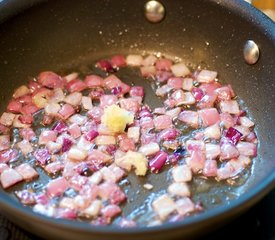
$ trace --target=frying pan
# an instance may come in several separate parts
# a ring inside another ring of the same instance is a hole
[[[165,19],[157,24],[150,23],[144,17],[144,5],[147,1],[105,0],[98,1],[84,0],[80,1],[66,0],[55,1],[12,0],[0,2],[0,52],[1,112],[3,110],[14,89],[43,70],[52,70],[62,74],[72,71],[89,72],[96,60],[119,53],[153,53],[160,52],[168,56],[176,56],[195,66],[217,70],[223,83],[230,83],[244,102],[253,119],[257,123],[256,130],[259,141],[258,156],[254,161],[251,173],[243,185],[229,190],[240,197],[229,201],[225,199],[222,204],[211,207],[206,211],[178,222],[149,228],[141,227],[130,229],[121,229],[115,226],[103,227],[95,227],[85,223],[54,219],[39,215],[22,206],[11,194],[0,189],[0,201],[1,211],[11,220],[25,229],[45,238],[58,239],[168,239],[179,237],[194,237],[202,234],[223,224],[252,206],[267,194],[275,185],[275,112],[274,104],[275,98],[274,70],[275,66],[275,27],[273,22],[257,10],[241,0],[184,0],[162,1],[166,11]],[[250,38],[260,47],[260,57],[257,63],[252,65],[246,63],[243,56],[243,46]],[[133,201],[130,209],[125,207],[126,214],[136,208],[144,199],[144,193],[134,195],[142,180],[133,179],[129,193]],[[165,185],[165,173],[149,177],[157,189]],[[134,83],[144,85],[147,91],[151,91],[149,86],[134,73],[125,71],[124,76],[132,76]],[[222,186],[215,186],[208,191],[215,191],[221,197],[226,195],[228,187]],[[160,105],[159,100],[147,93],[146,101],[155,106]],[[207,199],[207,194],[200,196]]]

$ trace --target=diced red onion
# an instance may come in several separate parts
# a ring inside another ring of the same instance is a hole
[[[242,136],[242,134],[236,129],[232,127],[230,127],[227,131],[225,136],[230,140],[230,142],[234,144],[235,145],[236,145]]]
[[[99,134],[97,131],[93,130],[89,131],[85,136],[85,139],[89,141],[91,141],[95,139]]]
[[[156,173],[160,171],[165,164],[168,157],[168,154],[166,152],[162,151],[158,152],[154,157],[154,158],[149,161],[149,166],[152,172],[156,172]]]
[[[70,139],[66,138],[64,138],[63,141],[61,150],[63,151],[61,152],[65,152],[69,151],[69,150],[73,144],[73,143]]]

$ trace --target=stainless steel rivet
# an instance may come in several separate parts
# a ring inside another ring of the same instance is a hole
[[[165,10],[164,6],[160,2],[153,0],[152,1],[148,1],[145,5],[145,17],[146,17],[148,21],[155,23],[160,22],[165,16]]]
[[[249,40],[245,43],[243,52],[244,58],[246,62],[247,63],[251,65],[255,64],[259,59],[260,55],[260,51],[258,46],[253,40]]]

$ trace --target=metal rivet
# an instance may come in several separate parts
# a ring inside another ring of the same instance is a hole
[[[251,65],[255,64],[258,60],[260,55],[260,51],[258,46],[253,40],[249,40],[245,43],[243,53],[244,54],[244,58],[246,62],[247,63]]]
[[[160,2],[153,0],[152,1],[148,1],[145,5],[145,17],[146,17],[148,21],[155,23],[159,22],[164,19],[165,14],[165,10],[164,6]]]

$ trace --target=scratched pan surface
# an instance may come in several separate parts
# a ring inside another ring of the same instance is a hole
[[[174,237],[193,237],[215,228],[252,206],[275,186],[275,110],[274,106],[275,96],[275,80],[273,74],[275,67],[275,24],[256,10],[241,1],[198,0],[194,1],[162,1],[166,8],[166,17],[161,23],[153,24],[146,21],[143,15],[143,8],[145,1],[108,0],[96,1],[84,0],[80,1],[66,0],[39,2],[33,1],[0,1],[0,75],[1,113],[14,89],[43,70],[51,70],[64,74],[74,71],[87,74],[93,70],[94,63],[99,59],[119,53],[162,53],[167,56],[182,58],[187,63],[194,67],[198,66],[207,67],[218,71],[222,83],[230,83],[243,101],[251,116],[257,125],[256,130],[260,142],[258,156],[254,161],[251,172],[246,172],[237,183],[235,187],[218,184],[200,179],[193,181],[192,188],[199,193],[194,200],[201,200],[208,210],[181,222],[151,228],[119,229],[114,226],[108,227],[93,227],[87,223],[74,222],[52,219],[36,214],[26,207],[21,206],[11,192],[5,192],[0,188],[0,209],[13,221],[27,230],[45,238],[68,239],[107,239],[111,238],[118,239],[170,239]],[[125,184],[129,203],[124,206],[124,211],[140,221],[147,221],[137,213],[144,210],[144,204],[153,197],[140,187],[147,181],[154,185],[153,193],[157,194],[169,184],[166,169],[163,173],[145,178],[140,178],[130,175],[130,185]],[[143,80],[136,69],[124,69],[117,73],[125,82],[145,86],[147,94],[145,100],[152,107],[161,106],[161,102],[153,93],[150,83]],[[261,57],[257,64],[250,66],[244,62],[242,53],[243,45],[249,38],[257,42],[261,50]],[[32,187],[38,188],[47,181],[47,176],[42,174]]]

